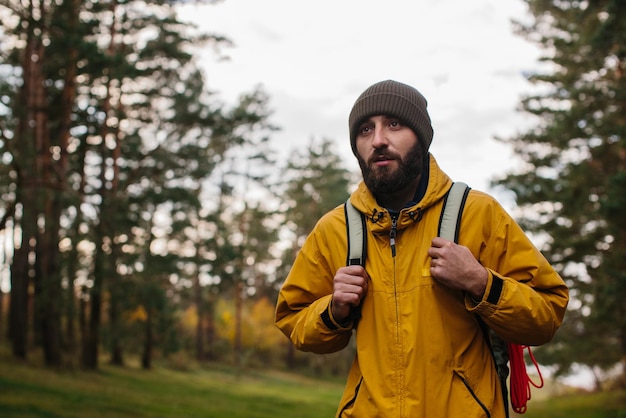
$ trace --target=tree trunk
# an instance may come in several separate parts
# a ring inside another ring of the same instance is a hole
[[[93,287],[90,293],[89,316],[85,332],[82,359],[84,368],[90,370],[94,370],[98,368],[101,317],[102,301],[102,295],[104,288],[105,266],[104,239],[102,229],[103,216],[102,216],[96,228],[96,238],[95,236],[96,247],[94,255]]]
[[[39,266],[37,270],[40,275],[41,291],[37,296],[36,302],[39,304],[41,333],[45,364],[51,366],[57,366],[62,363],[61,348],[61,320],[59,303],[61,299],[61,295],[60,276],[58,272],[57,260],[58,246],[55,233],[58,233],[58,229],[47,223],[45,232],[40,235],[41,239],[41,251],[38,251],[37,258]]]
[[[58,287],[58,296],[57,301],[61,301],[61,306],[57,308],[59,320],[55,325],[60,347],[66,349],[72,360],[75,350],[74,320],[75,322],[74,287],[75,267],[76,258],[71,258],[77,254],[72,252],[66,269],[67,287],[66,297],[64,299],[61,285],[62,279],[61,270],[58,261],[58,253],[59,221],[64,208],[62,197],[72,189],[66,185],[69,169],[68,147],[72,122],[73,105],[76,99],[76,80],[78,51],[76,43],[67,39],[78,31],[78,17],[80,5],[80,0],[65,0],[60,8],[63,13],[63,19],[69,28],[67,32],[61,35],[68,46],[66,55],[67,59],[64,68],[65,75],[61,97],[58,133],[54,134],[54,138],[58,138],[58,142],[60,153],[57,165],[58,170],[50,173],[51,178],[56,179],[58,193],[53,194],[52,208],[46,223],[50,239],[51,253],[55,255],[48,267],[48,274],[54,278],[53,286]],[[66,324],[65,340],[63,344],[63,336],[60,318],[63,311],[66,316]],[[76,217],[80,218],[80,208],[77,207]],[[54,224],[54,230],[50,227]]]
[[[197,360],[201,362],[205,360],[204,333],[204,316],[202,288],[200,282],[199,274],[196,270],[196,274],[194,279],[195,297],[195,302],[197,314],[196,335],[196,356]]]
[[[78,348],[75,329],[76,313],[76,290],[74,281],[77,276],[77,272],[79,264],[79,252],[77,247],[80,240],[80,226],[84,219],[81,207],[81,204],[84,200],[86,183],[85,162],[87,145],[83,142],[79,145],[78,152],[78,162],[80,166],[77,170],[80,175],[80,180],[78,190],[80,201],[74,206],[76,214],[71,232],[72,248],[68,256],[66,276],[68,281],[68,287],[65,307],[66,309],[66,336],[67,348],[70,358],[74,358],[75,353]],[[80,290],[79,325],[79,330],[80,346],[82,347],[85,340],[86,318],[86,308],[84,298],[87,289],[83,288]]]
[[[235,362],[236,366],[241,367],[242,363],[242,354],[243,349],[242,344],[242,322],[243,300],[242,301],[243,283],[239,279],[235,286],[235,331],[234,348]]]
[[[68,360],[71,361],[75,358],[76,350],[76,305],[76,290],[74,284],[74,280],[76,272],[77,252],[73,248],[69,254],[66,271],[67,285],[64,301],[65,315],[66,316],[63,343],[63,348],[68,355]],[[73,244],[75,247],[76,243],[74,240]]]
[[[145,323],[144,348],[143,346],[142,360],[141,364],[143,369],[150,369],[151,367],[152,351],[153,347],[152,326],[152,318],[153,314],[152,312],[152,308],[147,308],[147,315]]]
[[[215,348],[215,337],[216,333],[215,316],[215,304],[213,295],[209,292],[207,303],[206,318],[206,324],[207,346],[205,358],[208,360],[215,360],[217,356]]]
[[[15,250],[11,274],[11,297],[9,315],[9,335],[11,339],[13,355],[19,358],[26,358],[27,354],[29,292],[33,263],[30,258],[34,251],[36,241],[39,204],[38,200],[42,169],[37,157],[42,144],[42,126],[43,108],[39,108],[43,86],[41,70],[41,60],[43,48],[40,37],[36,32],[40,24],[33,18],[35,5],[31,4],[27,24],[27,42],[22,59],[23,81],[15,111],[18,121],[16,132],[16,142],[22,144],[15,163],[18,168],[18,186],[16,201],[21,205],[22,213],[15,223],[21,227],[21,241]]]
[[[3,339],[4,335],[4,319],[5,321],[4,314],[4,303],[5,295],[0,286],[0,343]]]
[[[1,290],[2,281],[0,278],[0,342],[6,337],[8,338],[8,315],[5,315],[5,293]],[[0,231],[5,231],[4,233],[9,237],[14,237],[14,228],[6,226],[8,219],[15,219],[14,205],[12,205],[6,209],[5,213],[0,220]],[[13,251],[13,247],[8,245],[9,249],[6,248],[0,240],[0,265],[5,266],[9,266],[8,260],[9,256],[9,251]],[[4,267],[0,273],[3,273]]]
[[[12,344],[12,352],[15,357],[24,359],[27,357],[28,313],[28,292],[30,280],[30,265],[28,258],[30,251],[30,234],[34,232],[32,226],[27,228],[22,227],[22,241],[19,247],[15,250],[11,273],[11,287],[9,311],[9,329],[8,334]],[[26,209],[26,205],[22,216],[28,216],[30,211]]]
[[[109,287],[111,289],[110,293],[109,312],[109,327],[111,336],[110,338],[111,364],[118,366],[124,366],[124,361],[123,350],[121,342],[121,326],[119,317],[120,315],[119,300],[121,296],[119,290],[115,288],[119,286],[119,278],[113,273],[116,283],[112,283]]]
[[[86,342],[87,336],[87,316],[88,304],[86,298],[87,291],[84,285],[81,289],[81,292],[79,300],[79,334],[81,351],[80,352],[80,363],[83,367],[87,362],[85,358],[86,351],[85,347],[87,346]]]

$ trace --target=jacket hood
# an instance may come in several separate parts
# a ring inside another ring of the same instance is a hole
[[[433,155],[429,154],[430,161],[429,168],[429,182],[425,193],[423,197],[420,201],[413,205],[402,209],[398,218],[397,228],[402,229],[415,222],[419,221],[424,212],[443,199],[448,191],[452,184],[452,180],[446,173],[442,171]],[[350,200],[354,207],[361,212],[365,214],[372,232],[377,233],[386,232],[390,230],[391,226],[391,217],[388,209],[379,205],[369,189],[362,180],[356,190],[351,194]]]

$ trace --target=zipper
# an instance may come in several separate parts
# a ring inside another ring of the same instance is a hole
[[[355,388],[353,397],[344,405],[337,416],[341,418],[342,415],[346,410],[354,405],[362,383],[363,381],[363,377],[361,377],[356,387]]]
[[[464,377],[459,373],[455,370],[454,372],[461,380],[470,394],[473,398],[483,410],[488,418],[491,418],[491,414],[488,409],[484,404],[477,396]]]
[[[391,227],[389,232],[391,253],[392,257],[393,285],[395,312],[396,341],[394,350],[398,350],[395,356],[393,364],[394,373],[396,377],[399,389],[398,409],[401,417],[405,408],[405,393],[406,389],[405,384],[406,375],[403,367],[404,357],[402,346],[403,343],[401,335],[400,314],[400,309],[397,288],[396,254],[397,250],[396,245],[397,231],[399,214],[395,213],[391,215]]]
[[[397,226],[398,216],[396,215],[392,215],[391,218],[392,223],[389,235],[390,235],[390,244],[392,256],[393,257],[395,258],[396,254],[396,244]]]

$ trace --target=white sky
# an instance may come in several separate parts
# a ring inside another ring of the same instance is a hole
[[[328,138],[337,142],[337,152],[345,156],[348,169],[358,168],[349,146],[347,119],[353,103],[360,93],[371,84],[386,79],[393,79],[415,86],[427,99],[435,134],[431,150],[444,170],[455,180],[465,181],[474,188],[487,191],[490,178],[504,172],[514,164],[510,149],[494,140],[495,136],[509,137],[529,127],[529,118],[516,110],[522,94],[528,93],[531,87],[522,74],[538,68],[538,51],[534,45],[513,34],[511,19],[528,19],[526,7],[522,0],[329,0],[307,1],[283,0],[227,0],[211,6],[186,5],[181,8],[180,18],[197,22],[203,30],[229,37],[235,45],[223,51],[229,57],[229,61],[218,61],[212,51],[206,51],[204,62],[206,66],[208,87],[228,103],[234,103],[239,95],[260,86],[270,95],[270,106],[273,110],[272,122],[282,129],[273,136],[274,146],[284,152],[284,158],[296,147],[306,147],[312,139]]]

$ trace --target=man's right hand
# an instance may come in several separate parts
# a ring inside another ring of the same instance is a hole
[[[341,267],[337,272],[334,278],[334,285],[331,308],[334,319],[339,322],[343,322],[348,318],[351,308],[359,306],[362,300],[365,296],[367,292],[369,277],[367,273],[363,267],[358,265]]]

